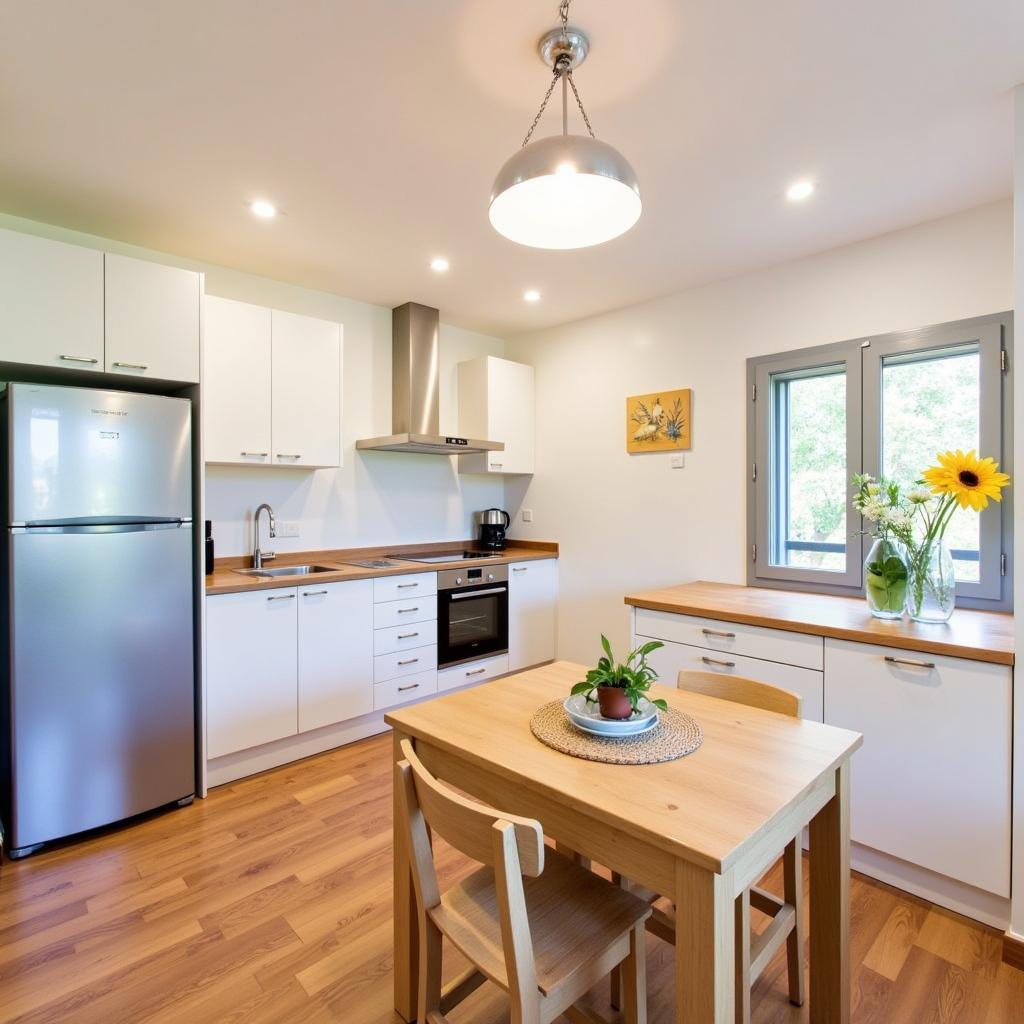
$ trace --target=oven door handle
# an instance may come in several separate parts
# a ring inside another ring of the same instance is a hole
[[[505,587],[496,587],[466,592],[458,592],[450,595],[450,600],[454,601],[476,597],[480,597],[495,594],[507,594],[509,588]]]

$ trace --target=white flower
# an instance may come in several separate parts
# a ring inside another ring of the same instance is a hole
[[[881,486],[875,482],[866,483],[866,491],[868,495],[873,497],[879,495],[881,491]]]
[[[880,520],[887,526],[900,530],[903,529],[909,529],[912,521],[911,516],[908,512],[898,509],[887,509]]]
[[[886,515],[888,510],[888,506],[877,498],[870,498],[861,505],[861,514],[867,519],[871,521],[881,521]]]
[[[921,505],[932,499],[932,493],[928,488],[920,487],[909,490],[906,496],[909,501],[916,505]]]

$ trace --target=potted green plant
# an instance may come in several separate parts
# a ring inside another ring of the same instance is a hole
[[[664,645],[659,641],[649,641],[630,652],[623,663],[617,664],[606,636],[601,635],[601,643],[604,653],[595,668],[590,670],[584,680],[575,684],[571,691],[572,695],[584,694],[588,701],[594,701],[593,692],[597,690],[597,700],[603,718],[622,720],[629,718],[636,709],[641,698],[645,698],[664,712],[668,709],[667,701],[659,698],[653,699],[647,696],[653,681],[657,678],[657,674],[647,661],[647,655]]]

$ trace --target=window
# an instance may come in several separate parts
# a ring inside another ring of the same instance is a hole
[[[862,586],[862,563],[867,551],[862,523],[850,508],[850,478],[859,471],[890,477],[910,486],[941,449],[973,449],[997,459],[1004,467],[1010,463],[1008,355],[1013,316],[1004,314],[747,361],[751,406],[749,431],[751,466],[748,511],[752,583],[855,594]],[[993,504],[983,513],[956,512],[945,535],[956,564],[958,602],[986,607],[1009,607],[1011,594],[1007,579],[1012,552],[1008,491],[1001,505]]]

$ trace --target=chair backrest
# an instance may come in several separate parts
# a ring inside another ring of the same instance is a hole
[[[710,672],[684,670],[679,673],[677,683],[679,689],[695,692],[716,698],[794,717],[801,718],[802,698],[794,692],[762,682],[738,676],[728,676]]]
[[[536,877],[543,872],[545,843],[540,822],[500,812],[462,796],[432,776],[419,759],[410,740],[401,741],[402,761],[396,764],[395,786],[421,915],[440,904],[440,896],[428,827],[453,846],[473,859],[493,868],[509,989],[515,1003],[536,995],[535,963],[524,894],[522,876]],[[463,950],[472,959],[472,950]]]

